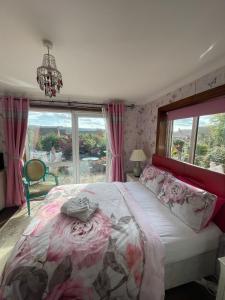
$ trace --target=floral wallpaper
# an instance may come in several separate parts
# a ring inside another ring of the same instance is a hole
[[[124,144],[124,154],[125,158],[124,160],[125,164],[124,167],[126,172],[131,170],[132,166],[132,164],[129,160],[129,158],[133,149],[135,149],[138,145],[137,135],[139,122],[138,121],[138,117],[140,116],[138,112],[138,106],[134,108],[133,109],[129,108],[126,109],[124,119],[124,128],[125,126],[124,133],[125,137]]]
[[[160,97],[152,102],[148,103],[144,105],[137,106],[134,110],[127,110],[125,117],[125,170],[129,172],[132,168],[132,162],[129,161],[129,156],[134,147],[142,148],[145,152],[147,156],[151,159],[152,154],[155,152],[156,140],[157,114],[158,108],[167,104],[190,96],[210,89],[221,85],[225,84],[225,66],[200,78],[176,90],[165,95]]]

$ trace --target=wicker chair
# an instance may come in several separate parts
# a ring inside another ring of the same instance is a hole
[[[42,161],[38,159],[31,159],[25,163],[23,170],[23,181],[25,189],[28,212],[28,215],[30,215],[30,200],[34,198],[40,197],[46,195],[54,186],[58,185],[58,177],[52,173],[49,173],[48,169],[43,161]],[[54,182],[50,181],[49,180],[49,176],[53,176]]]

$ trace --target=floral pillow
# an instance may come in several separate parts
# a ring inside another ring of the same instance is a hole
[[[212,215],[217,201],[217,196],[214,195],[204,190],[188,184],[182,181],[171,175],[165,179],[165,180],[158,196],[158,199],[164,204],[170,207],[172,213],[183,221],[187,225],[197,232],[198,232],[206,226]]]
[[[150,164],[148,164],[144,169],[140,177],[139,181],[144,185],[150,190],[157,195],[158,195],[162,186],[162,185],[167,173],[164,171]]]

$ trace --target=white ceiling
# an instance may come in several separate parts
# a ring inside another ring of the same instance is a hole
[[[0,0],[0,94],[14,93],[28,96],[34,99],[45,98],[36,83],[36,68],[41,64],[43,55],[46,51],[41,42],[43,38],[50,39],[54,44],[52,53],[56,58],[57,66],[63,76],[64,85],[57,99],[70,100],[80,100],[101,102],[113,98],[123,99],[128,102],[143,103],[146,99],[150,100],[169,89],[194,79],[225,64],[225,0],[217,0],[105,0]],[[213,45],[211,50],[206,52]]]

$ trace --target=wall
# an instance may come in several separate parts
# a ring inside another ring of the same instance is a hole
[[[125,171],[126,172],[130,171],[132,167],[132,163],[129,160],[132,150],[136,148],[138,144],[137,136],[138,126],[138,115],[139,117],[138,111],[138,107],[132,108],[134,109],[127,108],[125,112],[124,119],[125,124],[124,125],[125,129],[124,130],[124,153],[125,161],[124,165]]]
[[[4,142],[3,127],[3,117],[2,113],[1,102],[0,103],[0,152],[4,152],[4,146],[5,142]]]
[[[225,84],[225,66],[217,70],[206,75],[159,98],[155,100],[144,105],[137,106],[133,111],[128,110],[125,115],[125,171],[130,171],[132,168],[132,163],[128,160],[132,150],[137,147],[144,149],[146,154],[150,159],[155,150],[156,142],[156,138],[157,116],[158,108],[167,104],[190,96],[210,89],[221,85]]]

